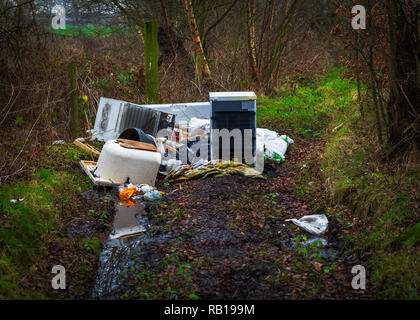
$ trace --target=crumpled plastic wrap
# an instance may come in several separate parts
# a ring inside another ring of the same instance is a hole
[[[294,144],[294,140],[289,137],[285,135],[279,136],[277,132],[268,129],[260,128],[256,128],[257,138],[257,150],[264,150],[264,155],[265,159],[269,159],[278,162],[283,162],[285,159],[285,154],[290,144]],[[261,153],[257,151],[258,156]]]
[[[299,219],[287,219],[284,221],[290,221],[292,222],[306,231],[312,234],[316,235],[320,235],[324,233],[328,226],[328,221],[327,217],[323,214],[321,215],[310,215],[304,216]]]

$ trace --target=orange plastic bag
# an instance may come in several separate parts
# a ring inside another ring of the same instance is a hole
[[[136,187],[131,187],[133,188],[126,188],[119,193],[119,197],[121,201],[125,201],[130,199],[132,196],[136,194]]]
[[[136,201],[129,199],[127,200],[121,200],[120,203],[121,204],[124,206],[129,207],[136,205]]]

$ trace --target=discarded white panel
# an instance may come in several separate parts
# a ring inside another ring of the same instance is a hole
[[[129,128],[140,128],[146,133],[155,136],[160,129],[173,126],[174,122],[174,115],[170,114],[144,106],[136,105],[128,102],[101,97],[97,113],[94,129],[92,135],[94,139],[107,141],[118,137],[120,133]]]
[[[101,97],[97,112],[95,124],[92,134],[93,139],[104,141],[118,138],[119,134],[127,128],[135,127],[141,129],[146,133],[155,136],[159,130],[163,128],[169,123],[188,123],[192,117],[210,119],[210,102],[167,104],[160,104],[140,105],[131,103],[124,101]]]
[[[159,111],[174,114],[176,123],[187,123],[193,118],[206,119],[210,119],[211,113],[210,106],[210,102],[195,102],[193,103],[185,103],[165,104],[161,104],[141,105],[144,107],[150,108]]]
[[[94,127],[92,135],[93,139],[96,139],[102,141],[107,141],[111,139],[116,138],[119,133],[118,131],[118,120],[123,101],[106,98],[101,97],[98,108]]]
[[[245,92],[247,91],[237,91],[235,92],[209,92],[209,96],[211,101],[243,101],[256,100],[257,98],[255,92],[251,91]]]

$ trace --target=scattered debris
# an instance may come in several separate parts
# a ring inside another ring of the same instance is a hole
[[[315,244],[321,246],[326,246],[328,243],[326,239],[322,238],[314,238],[303,242],[302,244],[305,246],[309,246],[313,244]]]
[[[163,160],[162,163],[163,166],[166,167],[166,171],[169,172],[173,169],[175,169],[182,165],[182,161],[180,160],[172,159],[168,159],[170,160]]]
[[[306,231],[312,234],[319,235],[324,233],[328,225],[328,221],[327,217],[323,214],[321,215],[313,215],[303,216],[302,218],[298,219],[287,219],[284,221],[290,221],[292,222]]]
[[[136,185],[129,184],[127,185],[120,185],[118,188],[119,194],[119,198],[122,205],[129,206],[133,206],[136,204],[136,200],[146,200],[150,201],[157,200],[161,198],[161,193],[156,188],[146,184],[136,186]]]
[[[143,196],[145,200],[152,201],[157,200],[161,198],[161,194],[156,188],[145,185],[149,188],[148,189]]]
[[[132,187],[124,186],[124,185],[119,187],[119,198],[121,202],[127,206],[131,206],[135,204],[135,202],[130,200],[137,192],[137,188],[136,187]]]
[[[54,145],[64,145],[67,143],[63,140],[57,140],[52,143]]]
[[[158,172],[166,176],[166,180],[170,182],[181,181],[207,177],[213,175],[219,176],[235,174],[256,178],[265,178],[262,171],[236,161],[226,161],[218,159],[211,160],[210,139],[210,132],[211,124],[209,107],[204,116],[193,112],[190,116],[186,117],[187,122],[178,122],[176,127],[174,116],[182,116],[178,105],[156,105],[142,106],[105,98],[101,98],[98,110],[98,115],[93,132],[96,139],[107,141],[100,153],[92,147],[83,138],[75,139],[74,144],[100,157],[97,162],[82,160],[80,163],[83,169],[95,185],[106,186],[125,185],[120,192],[120,199],[128,206],[134,205],[136,199],[151,200],[159,199],[161,195],[157,190],[153,188]],[[271,159],[279,163],[284,161],[288,146],[295,141],[285,135],[279,136],[277,132],[261,128],[255,128],[255,118],[247,118],[256,138],[253,146],[256,150],[255,154],[258,159]],[[236,100],[241,102],[238,112],[255,109],[255,99],[251,104],[242,98],[251,93],[213,93],[212,107],[214,112],[223,113],[222,118],[228,121],[231,113],[236,110]],[[187,148],[189,166],[180,160],[180,148]],[[158,128],[164,128],[168,130],[169,136],[156,138]],[[148,185],[152,189],[140,191],[137,186]],[[202,154],[194,153],[191,149],[200,150],[210,150]],[[227,107],[223,102],[226,98],[231,105],[234,101],[235,106]],[[191,111],[200,104],[190,104]],[[197,144],[201,144],[204,148],[197,148]],[[115,139],[119,131],[119,137]]]
[[[333,128],[332,132],[334,132],[342,128],[342,127],[344,123],[341,123],[341,124],[337,126],[334,128]]]
[[[73,141],[73,142],[75,145],[83,149],[84,150],[89,152],[93,154],[94,156],[99,157],[100,153],[100,152],[90,145],[86,143],[86,139],[82,138],[78,138]]]
[[[240,174],[263,179],[260,161],[255,161],[256,167],[252,168],[234,160],[229,162],[213,159],[210,145],[211,111],[221,117],[223,123],[227,126],[233,114],[239,113],[248,119],[249,126],[253,131],[253,149],[258,160],[263,159],[271,159],[279,163],[285,160],[285,154],[289,145],[294,142],[291,138],[285,135],[279,136],[277,132],[261,128],[255,128],[255,115],[250,117],[247,113],[255,113],[255,93],[251,92],[210,93],[210,102],[202,103],[159,105],[136,105],[131,103],[105,98],[101,98],[98,109],[93,138],[106,141],[101,153],[80,139],[76,139],[74,143],[84,149],[100,157],[96,163],[84,161],[79,163],[95,185],[114,186],[128,183],[154,185],[160,166],[164,167],[159,172],[165,175],[168,181],[181,181],[213,175]],[[187,148],[187,165],[180,160],[180,148]],[[167,137],[156,137],[159,129],[166,129],[168,133]],[[204,107],[205,113],[197,112],[199,107]],[[178,122],[175,127],[175,115]]]
[[[19,201],[20,202],[24,200],[24,198],[20,198],[18,199],[10,199],[10,202],[13,203],[17,203]]]
[[[129,128],[125,130],[119,135],[118,139],[124,139],[128,140],[137,141],[150,144],[154,146],[157,146],[153,137],[145,133],[141,129],[137,128]]]
[[[183,165],[171,170],[167,175],[165,179],[171,182],[191,180],[192,179],[205,178],[212,175],[221,176],[225,175],[238,174],[243,175],[248,177],[259,178],[264,178],[260,171],[258,171],[242,163],[238,162],[230,161],[214,160],[206,161],[202,160],[193,165]]]

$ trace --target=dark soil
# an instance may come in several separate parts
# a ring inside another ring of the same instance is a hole
[[[327,246],[305,245],[305,241],[318,238],[283,220],[314,214],[310,204],[300,201],[294,196],[296,175],[299,171],[303,160],[316,144],[300,140],[299,147],[289,151],[285,164],[267,163],[265,167],[266,180],[235,176],[212,177],[202,180],[196,180],[164,186],[164,180],[158,183],[159,190],[165,191],[167,196],[159,203],[150,203],[146,208],[150,229],[143,235],[127,241],[125,245],[130,247],[124,267],[118,266],[120,284],[101,298],[146,298],[193,299],[198,297],[204,299],[270,299],[317,298],[346,299],[370,297],[370,293],[353,290],[351,286],[351,267],[360,263],[354,256],[344,257],[341,251],[342,226],[339,220],[329,216],[329,226],[322,238],[328,241]]]

